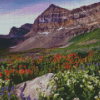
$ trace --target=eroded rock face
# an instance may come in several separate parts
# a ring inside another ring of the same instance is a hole
[[[61,26],[67,28],[67,27],[79,25],[86,26],[87,22],[88,24],[94,22],[98,19],[98,17],[100,14],[100,2],[98,3],[97,3],[87,6],[82,6],[82,7],[71,10],[70,10],[63,8],[60,7],[53,4],[52,4],[39,16],[38,17],[34,22],[34,23],[29,33],[33,33],[32,35],[36,34],[38,32],[43,32],[48,31],[46,32],[51,32],[61,27]],[[28,35],[27,33],[26,36]]]
[[[31,99],[37,98],[38,100],[38,95],[36,91],[36,88],[41,88],[41,92],[45,91],[48,96],[51,94],[51,90],[50,92],[51,88],[52,87],[47,87],[47,85],[49,82],[49,80],[55,75],[52,73],[48,73],[48,74],[38,77],[33,80],[24,82],[19,84],[15,86],[16,93],[19,98],[20,94],[20,87],[25,87],[23,91],[24,96],[26,97],[30,95]]]
[[[25,24],[20,27],[21,28],[12,27],[9,33],[9,37],[15,38],[13,37],[19,37],[23,36],[29,32],[32,26],[32,24]]]

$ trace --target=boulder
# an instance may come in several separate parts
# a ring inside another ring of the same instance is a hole
[[[37,98],[38,99],[37,87],[39,89],[41,89],[42,94],[44,90],[46,94],[48,97],[51,93],[51,86],[48,87],[49,80],[55,75],[52,73],[48,73],[48,74],[38,77],[33,80],[27,81],[19,84],[15,86],[15,92],[18,97],[20,97],[20,91],[21,93],[20,88],[23,87],[24,87],[22,94],[23,92],[24,96],[24,97],[28,97],[30,94],[31,99]]]

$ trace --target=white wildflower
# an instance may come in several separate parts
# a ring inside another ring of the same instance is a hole
[[[98,95],[100,99],[100,90],[98,94]]]
[[[79,100],[79,98],[74,98],[74,100]]]
[[[63,76],[64,76],[63,72],[62,75]]]
[[[96,85],[98,82],[98,80],[95,80]]]
[[[84,79],[81,81],[85,82],[85,79]]]
[[[63,100],[63,98],[60,99]]]
[[[99,97],[97,96],[93,97],[96,99]]]
[[[67,84],[69,87],[70,83],[70,80],[68,79]]]
[[[88,78],[88,75],[86,74],[83,76],[86,78]]]
[[[48,95],[44,94],[44,98],[45,97]]]
[[[55,77],[55,80],[58,80],[58,77]]]
[[[77,82],[75,81],[77,80],[73,80],[73,83]]]
[[[88,81],[88,84],[90,84],[92,83]]]
[[[81,87],[83,87],[82,83],[80,86]]]
[[[54,97],[56,97],[60,94],[54,94]]]
[[[74,93],[74,90],[71,92]]]
[[[93,89],[93,86],[92,85],[88,85],[89,90],[90,89]]]
[[[71,73],[69,72],[71,71],[67,71],[67,74]]]

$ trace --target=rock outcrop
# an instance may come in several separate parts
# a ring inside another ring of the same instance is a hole
[[[29,23],[22,25],[20,28],[12,27],[9,33],[9,37],[15,38],[13,37],[19,37],[23,36],[29,32],[32,26],[32,24],[27,24]]]
[[[33,80],[24,82],[19,84],[15,86],[15,91],[17,92],[15,92],[19,98],[20,96],[20,89],[21,87],[25,87],[23,91],[24,96],[26,97],[30,95],[31,99],[34,100],[32,99],[36,98],[38,99],[38,95],[36,90],[38,89],[36,88],[41,89],[41,92],[45,91],[48,96],[51,94],[51,86],[48,87],[47,83],[48,84],[49,84],[49,80],[55,75],[52,73],[48,73],[48,74],[38,77]]]

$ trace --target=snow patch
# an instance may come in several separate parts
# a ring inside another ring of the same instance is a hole
[[[59,27],[61,28],[57,29],[58,31],[64,29],[63,27]]]
[[[17,46],[12,46],[14,47],[9,47],[11,48],[15,48]]]
[[[41,34],[49,34],[49,32],[41,32],[43,33],[38,33]]]

